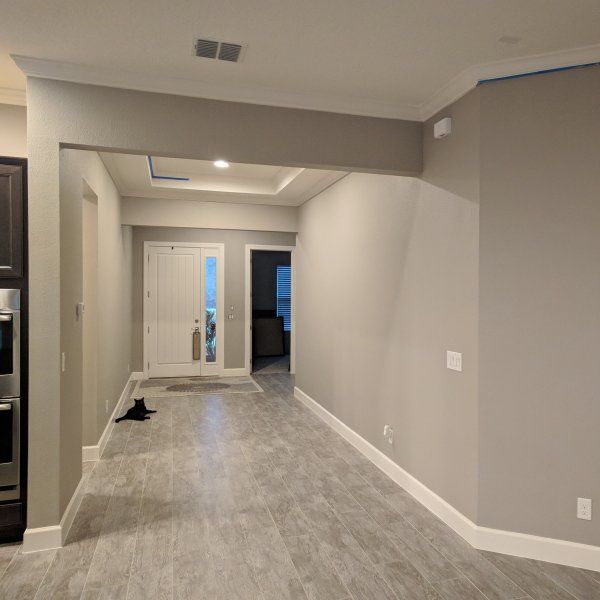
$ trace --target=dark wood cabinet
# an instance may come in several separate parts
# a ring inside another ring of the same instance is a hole
[[[0,157],[0,288],[17,289],[21,290],[21,349],[20,416],[21,423],[20,434],[21,445],[20,462],[20,498],[8,499],[0,493],[0,544],[21,540],[26,526],[27,491],[28,393],[28,293],[27,220],[27,159]]]
[[[24,204],[26,180],[26,161],[19,159],[6,159],[0,158],[0,278],[18,278],[23,277],[24,253]]]

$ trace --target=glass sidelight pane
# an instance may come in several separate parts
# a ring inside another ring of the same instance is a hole
[[[217,258],[215,257],[206,257],[205,268],[205,283],[204,287],[205,291],[206,331],[206,363],[216,363],[217,339]]]

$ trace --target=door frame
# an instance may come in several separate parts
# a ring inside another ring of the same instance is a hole
[[[251,252],[255,250],[272,251],[279,251],[290,252],[291,280],[291,319],[290,342],[290,373],[295,375],[296,357],[296,279],[295,256],[295,246],[272,245],[246,244],[245,247],[245,328],[245,370],[247,374],[251,374],[252,338],[251,331],[252,317],[251,278],[252,274],[251,263]]]
[[[143,340],[143,375],[146,380],[149,375],[148,363],[149,351],[149,342],[148,327],[152,325],[149,308],[149,275],[148,270],[151,247],[177,247],[205,249],[218,249],[220,258],[217,269],[217,338],[218,342],[217,349],[217,357],[218,375],[222,377],[224,370],[224,349],[225,345],[224,308],[225,248],[225,243],[195,242],[188,242],[144,241],[144,250],[143,259],[144,263],[143,276],[143,328],[142,332]],[[201,307],[204,302],[201,298]]]

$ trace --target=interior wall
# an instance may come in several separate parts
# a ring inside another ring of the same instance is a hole
[[[26,158],[27,156],[27,110],[25,106],[0,104],[0,156]]]
[[[28,123],[30,267],[30,381],[28,511],[28,528],[57,525],[62,514],[60,498],[72,495],[75,490],[74,481],[65,482],[63,473],[70,467],[61,463],[60,398],[60,247],[59,148],[65,147],[127,152],[201,159],[223,156],[234,162],[392,173],[420,173],[422,163],[421,138],[422,124],[418,122],[364,117],[295,109],[286,109],[79,84],[27,77]]]
[[[95,445],[104,429],[128,378],[131,349],[131,228],[121,226],[119,194],[97,153],[63,149],[60,154],[60,331],[61,353],[65,353],[65,370],[61,374],[60,412],[60,512],[64,511],[81,476],[82,445]],[[76,304],[83,300],[83,216],[84,196],[90,194],[90,189],[97,198],[98,209],[97,270],[98,307],[97,368],[97,403],[88,416],[90,420],[84,428],[82,424],[83,360],[83,319],[76,317]],[[84,429],[90,437],[84,441],[83,434]]]
[[[600,519],[576,520],[576,497],[600,500],[600,438],[597,431],[600,418],[598,357],[600,353],[600,72],[599,66],[487,84],[480,87],[482,119],[481,190],[480,392],[481,412],[480,521],[482,525],[600,546]]]
[[[470,518],[476,517],[477,433],[477,283],[478,205],[475,199],[466,198],[417,179],[401,177],[351,174],[301,207],[297,249],[297,274],[298,278],[296,386]],[[465,369],[462,374],[446,369],[445,350],[463,351]],[[381,434],[386,423],[394,427],[394,444],[390,447]]]
[[[133,317],[132,340],[132,367],[134,371],[143,371],[143,254],[145,241],[202,242],[225,243],[225,295],[224,302],[226,314],[234,314],[233,320],[225,318],[225,368],[245,368],[245,244],[295,245],[296,233],[182,228],[133,227]]]
[[[135,197],[123,197],[122,219],[124,224],[148,227],[174,227],[271,231],[296,232],[298,208],[294,206],[279,206],[209,202],[194,200],[181,200]]]

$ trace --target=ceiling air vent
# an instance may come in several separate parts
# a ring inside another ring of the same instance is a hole
[[[242,50],[242,46],[238,44],[227,43],[221,42],[219,49],[218,59],[221,60],[233,62],[238,62]]]
[[[238,62],[241,60],[244,46],[240,44],[230,43],[198,38],[194,44],[194,52],[195,56],[203,58],[215,59],[230,62]]]
[[[202,39],[198,39],[195,44],[195,55],[198,57],[214,59],[217,57],[219,42],[208,40]]]

